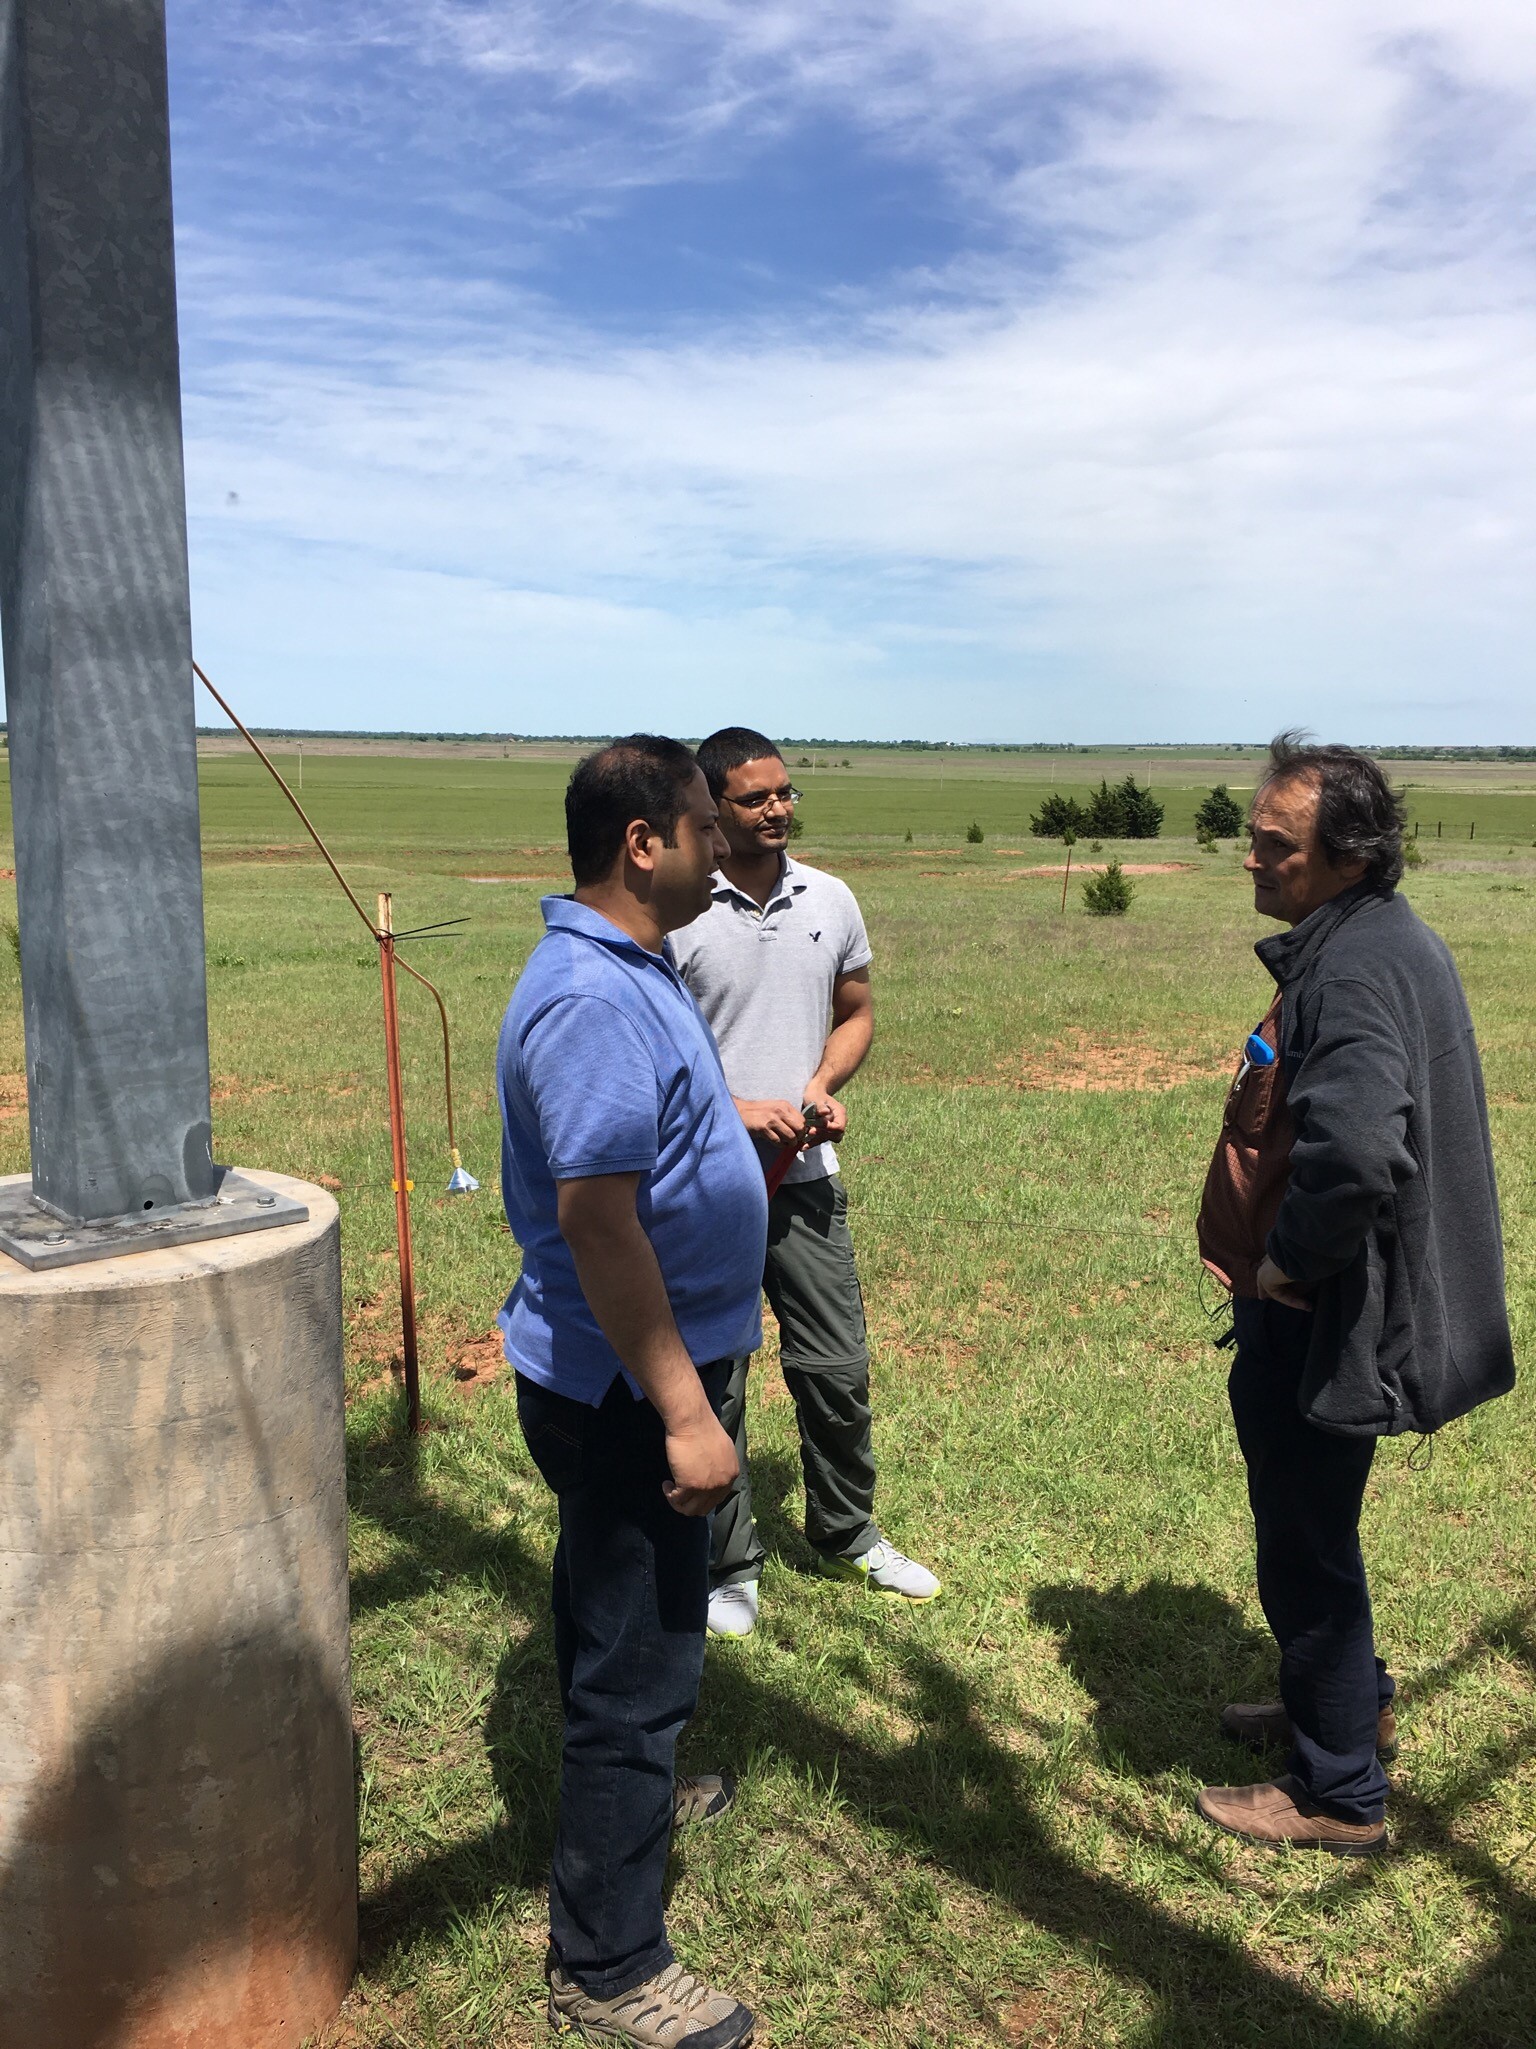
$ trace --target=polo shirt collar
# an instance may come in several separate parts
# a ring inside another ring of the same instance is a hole
[[[760,908],[763,915],[778,902],[804,891],[809,886],[804,872],[787,853],[780,856],[781,867],[779,879],[766,904]],[[759,907],[754,899],[734,885],[721,870],[715,870],[712,882],[712,894],[716,900],[734,899],[759,914]]]
[[[541,899],[541,908],[547,930],[570,932],[604,946],[612,951],[648,965],[664,962],[675,974],[675,965],[669,940],[664,940],[661,956],[650,952],[611,920],[569,896],[548,896]]]

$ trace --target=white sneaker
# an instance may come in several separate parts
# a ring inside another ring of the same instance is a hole
[[[757,1625],[759,1604],[759,1588],[756,1580],[727,1585],[712,1591],[709,1598],[707,1633],[712,1638],[743,1638],[751,1634]]]
[[[942,1592],[941,1584],[930,1570],[900,1552],[881,1536],[868,1551],[855,1558],[821,1555],[822,1570],[836,1577],[862,1582],[880,1591],[895,1594],[915,1603],[930,1601]]]

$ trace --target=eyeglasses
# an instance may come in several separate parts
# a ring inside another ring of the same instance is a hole
[[[749,814],[761,813],[772,802],[777,801],[788,809],[802,800],[802,793],[792,785],[786,785],[774,790],[750,792],[741,797],[726,796],[723,800],[731,803],[733,807]]]

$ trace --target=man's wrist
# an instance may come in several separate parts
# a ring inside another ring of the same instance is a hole
[[[689,1358],[684,1365],[670,1365],[663,1375],[664,1384],[656,1393],[646,1392],[669,1433],[680,1433],[699,1426],[712,1412],[693,1361]]]

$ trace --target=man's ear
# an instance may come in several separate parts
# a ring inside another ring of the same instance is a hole
[[[648,872],[656,867],[654,849],[657,837],[650,823],[642,818],[629,821],[625,832],[624,851],[627,858],[634,866]]]

